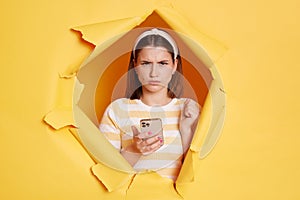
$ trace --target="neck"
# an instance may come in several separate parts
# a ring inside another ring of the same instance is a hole
[[[167,91],[164,91],[153,93],[146,91],[143,90],[143,94],[141,98],[140,98],[142,102],[146,104],[146,105],[153,106],[162,106],[168,104],[172,99],[167,95]]]

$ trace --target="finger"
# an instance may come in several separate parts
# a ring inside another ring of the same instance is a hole
[[[191,100],[192,99],[187,99],[184,101],[182,113],[181,117],[184,118],[185,117],[189,117],[189,113],[188,110]]]
[[[154,152],[158,149],[163,145],[162,142],[158,141],[148,146],[145,146],[140,150],[142,154],[143,153],[145,155],[149,155],[149,154]]]
[[[187,98],[184,103],[185,106],[189,104],[191,101],[191,99]]]
[[[158,141],[163,142],[163,141],[162,137],[158,136],[157,137],[153,137],[145,139],[143,143],[146,145],[150,145]]]
[[[134,126],[131,126],[132,132],[133,132],[133,136],[136,137],[139,135],[140,135],[140,133],[138,129]]]
[[[188,99],[187,99],[183,102],[183,106],[181,112],[180,119],[186,118],[185,117],[185,112],[186,106]]]
[[[143,141],[143,140],[138,138],[136,141],[137,146],[138,145],[142,145]]]
[[[191,113],[187,108],[186,111],[185,110],[184,114],[186,118],[191,118]]]
[[[137,145],[139,149],[143,151],[146,150],[151,150],[151,146],[154,144],[158,143],[159,144],[163,144],[164,142],[163,138],[160,136],[155,137],[149,138],[145,140],[140,140],[143,142],[138,142]]]
[[[158,141],[154,143],[150,146],[149,146],[145,149],[149,150],[147,151],[153,153],[155,151],[159,148],[161,147],[161,142]]]
[[[146,149],[147,147],[147,145],[146,145],[142,142],[137,142],[136,148],[142,153],[146,151],[148,150]]]
[[[183,113],[184,115],[184,117],[189,118],[191,117],[191,112],[189,108],[187,107],[186,107]]]
[[[184,102],[184,103],[183,107],[184,105],[183,110],[184,112],[187,108],[189,104],[190,100],[191,99],[186,99]]]
[[[194,117],[199,115],[199,105],[196,103],[190,100],[186,103],[185,110],[185,112],[184,113],[186,117]]]

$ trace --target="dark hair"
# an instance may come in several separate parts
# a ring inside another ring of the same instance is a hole
[[[139,99],[142,95],[142,86],[134,69],[134,58],[137,58],[139,53],[143,48],[147,46],[158,47],[162,47],[166,48],[169,53],[171,54],[173,63],[175,62],[175,59],[177,59],[177,69],[168,85],[168,96],[171,98],[177,98],[181,97],[183,91],[182,76],[182,64],[181,57],[178,50],[178,54],[176,58],[174,58],[174,54],[172,46],[165,38],[159,35],[148,35],[141,39],[136,46],[136,50],[131,52],[130,61],[128,68],[127,80],[126,97],[132,99]]]

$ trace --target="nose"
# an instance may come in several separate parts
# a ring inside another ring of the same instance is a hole
[[[155,64],[153,64],[150,72],[150,77],[157,77],[158,76],[157,69],[157,65]]]

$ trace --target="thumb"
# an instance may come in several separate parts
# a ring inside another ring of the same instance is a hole
[[[187,108],[190,102],[190,99],[186,99],[184,102],[183,107],[181,113],[181,119],[183,119],[189,117],[189,112],[188,114]]]
[[[134,137],[138,137],[138,136],[140,133],[138,129],[137,130],[136,126],[131,126],[131,131],[132,129],[133,135]]]

